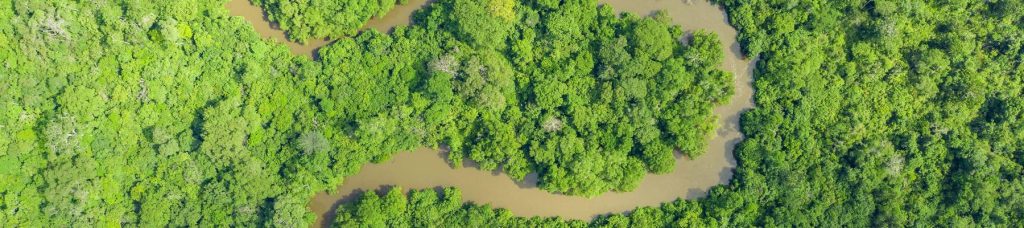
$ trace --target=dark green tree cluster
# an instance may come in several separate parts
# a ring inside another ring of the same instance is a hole
[[[299,42],[304,42],[310,39],[337,38],[354,35],[358,32],[359,28],[372,18],[377,17],[382,17],[397,4],[404,4],[409,0],[240,0],[249,1],[264,8],[267,19],[275,23],[283,30],[287,32],[288,39]]]
[[[331,224],[332,227],[565,227],[569,225],[576,227],[581,227],[587,224],[580,221],[565,222],[556,218],[546,218],[534,217],[528,219],[514,216],[510,211],[503,209],[493,209],[486,205],[481,206],[470,204],[463,204],[460,191],[454,188],[414,190],[404,193],[401,187],[395,187],[380,195],[373,191],[364,192],[356,203],[344,205],[338,210],[335,219]]]
[[[317,64],[291,55],[283,46],[263,41],[241,18],[229,18],[221,1],[8,1],[0,5],[0,65],[0,186],[0,222],[9,227],[67,226],[227,226],[231,224],[258,224],[301,227],[310,220],[306,207],[309,195],[339,182],[339,177],[364,161],[345,158],[346,152],[300,150],[295,139],[316,129],[316,106],[307,96],[320,70]],[[316,145],[341,145],[320,141]]]
[[[715,226],[879,227],[896,226],[1014,227],[1024,223],[1024,89],[1024,3],[1018,1],[920,1],[857,0],[849,1],[756,1],[722,0],[732,23],[740,29],[740,38],[747,53],[759,57],[755,80],[757,108],[742,117],[742,130],[748,138],[734,151],[739,164],[730,185],[713,188],[707,198],[694,201],[678,201],[655,208],[639,208],[630,214],[605,216],[586,226],[612,226],[616,227]],[[449,222],[424,216],[410,215],[413,219]],[[517,221],[492,215],[488,220]],[[579,226],[575,222],[550,226]],[[529,226],[505,221],[506,226]]]
[[[901,225],[1012,226],[1024,221],[1024,93],[1024,50],[1024,10],[1020,1],[802,1],[749,3],[729,0],[721,2],[729,9],[730,20],[741,30],[740,38],[749,54],[761,56],[755,83],[757,108],[743,117],[742,128],[749,138],[735,152],[740,164],[730,192],[713,196],[710,203],[733,208],[732,222],[743,224],[791,226],[897,226]]]
[[[382,161],[395,151],[409,149],[423,144],[448,146],[452,150],[449,159],[458,167],[464,159],[476,160],[484,170],[501,169],[519,180],[532,171],[540,174],[542,188],[552,192],[591,196],[612,190],[625,191],[633,189],[647,172],[664,173],[673,169],[675,148],[690,157],[701,154],[715,122],[710,110],[731,96],[732,75],[718,69],[724,55],[715,34],[696,32],[688,44],[680,42],[684,34],[678,27],[669,26],[666,17],[643,18],[632,15],[618,16],[608,7],[598,8],[595,1],[581,1],[552,5],[530,2],[448,0],[437,2],[417,16],[418,26],[396,29],[390,36],[371,30],[352,39],[341,40],[321,51],[325,75],[345,75],[341,77],[323,77],[322,84],[334,89],[316,97],[329,120],[342,123],[332,130],[353,135],[362,150],[371,151],[373,161]]]
[[[705,106],[727,98],[729,77],[709,68],[717,63],[713,36],[697,33],[688,45],[656,41],[678,38],[682,33],[656,18],[614,17],[610,9],[594,7],[593,1],[440,1],[417,16],[417,24],[389,35],[373,32],[340,41],[322,52],[324,64],[289,55],[283,46],[261,41],[242,19],[227,17],[221,1],[7,1],[0,9],[0,145],[0,221],[9,226],[307,226],[312,217],[305,205],[314,192],[330,189],[365,162],[386,160],[391,153],[425,144],[451,144],[454,162],[466,157],[517,176],[533,170],[542,173],[546,190],[583,195],[622,188],[621,177],[658,171],[663,149],[677,147],[685,153],[699,152],[701,125],[693,125],[692,134],[669,126],[710,120]],[[1024,3],[1011,0],[950,0],[754,1],[722,0],[748,54],[761,58],[756,74],[757,108],[743,116],[742,130],[748,138],[735,151],[739,165],[731,184],[713,189],[707,198],[638,209],[627,215],[606,215],[587,225],[577,221],[512,217],[507,211],[458,204],[457,191],[413,193],[409,198],[397,192],[361,201],[339,213],[342,224],[392,225],[599,226],[1012,226],[1024,223],[1024,40]],[[659,86],[685,81],[675,95]],[[622,157],[637,168],[620,174]],[[652,110],[676,110],[676,120]],[[617,122],[630,122],[619,132]]]
[[[493,208],[489,205],[478,205],[470,203],[462,203],[461,192],[455,188],[412,190],[405,194],[401,187],[394,187],[381,194],[374,191],[364,192],[355,203],[342,205],[337,211],[335,219],[330,223],[331,227],[562,227],[566,228],[603,227],[709,227],[720,226],[717,221],[700,218],[701,206],[699,202],[678,200],[664,203],[661,208],[651,207],[640,208],[628,214],[616,214],[601,216],[588,223],[580,220],[565,220],[554,217],[517,217],[510,211],[500,208]]]

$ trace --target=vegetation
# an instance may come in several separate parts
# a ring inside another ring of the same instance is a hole
[[[739,164],[731,184],[712,189],[709,197],[694,201],[676,201],[657,208],[640,208],[628,215],[608,215],[585,226],[638,227],[681,226],[798,226],[803,227],[970,226],[1016,226],[1024,222],[1024,105],[1024,55],[1024,5],[1019,1],[817,1],[752,1],[722,0],[748,54],[760,57],[755,81],[757,108],[742,117],[742,129],[748,138],[734,151]],[[417,222],[492,221],[509,226],[534,226],[516,218],[506,218],[501,210],[489,210],[485,207],[466,205],[452,219],[410,214],[405,215]],[[344,209],[342,223],[374,212]],[[584,226],[572,221],[544,226]],[[465,214],[481,216],[467,219],[456,216]]]
[[[446,188],[436,191],[432,189],[424,190],[412,190],[408,194],[403,193],[402,188],[396,187],[381,195],[374,191],[364,192],[357,204],[343,205],[331,225],[335,227],[481,227],[552,227],[567,226],[566,222],[555,218],[528,218],[516,217],[506,209],[493,209],[486,205],[480,206],[462,203],[460,190],[453,188]],[[572,221],[568,225],[582,227],[587,224],[580,221]]]
[[[309,39],[330,38],[339,38],[345,36],[355,35],[360,27],[373,17],[382,17],[394,7],[396,3],[404,4],[409,0],[268,0],[246,0],[258,5],[264,9],[267,17],[270,21],[275,22],[283,30],[287,31],[288,38],[294,41],[303,42]]]
[[[478,162],[485,171],[501,168],[514,178],[520,179],[530,172],[538,172],[542,179],[539,185],[547,191],[588,196],[613,190],[626,191],[633,189],[646,172],[668,172],[674,165],[673,147],[692,157],[699,155],[713,126],[712,107],[731,96],[731,75],[717,69],[723,54],[714,34],[698,32],[688,46],[680,42],[682,30],[667,25],[667,18],[618,17],[608,8],[597,8],[594,1],[550,8],[493,1],[452,0],[436,2],[417,17],[421,26],[396,29],[391,35],[370,31],[351,39],[342,39],[321,51],[324,75],[317,84],[327,87],[310,94],[324,111],[325,121],[338,124],[324,126],[324,131],[347,134],[372,161],[385,161],[392,153],[425,145],[446,145],[451,148],[450,161],[458,167],[465,158]],[[500,13],[514,6],[518,14]],[[487,24],[465,25],[464,21]]]
[[[437,227],[441,226],[460,227],[663,227],[705,227],[722,225],[711,221],[705,224],[699,217],[701,208],[698,202],[679,200],[664,204],[662,208],[640,208],[628,215],[618,214],[600,217],[589,223],[577,220],[564,220],[553,217],[546,218],[538,217],[516,217],[508,210],[499,208],[495,209],[487,205],[462,204],[460,190],[453,188],[418,190],[413,190],[404,195],[400,186],[389,190],[382,195],[372,191],[363,193],[357,203],[345,205],[337,210],[337,215],[331,226],[336,227]]]
[[[663,162],[673,147],[693,156],[699,153],[711,106],[727,98],[729,76],[713,69],[722,54],[711,34],[697,33],[687,46],[673,41],[683,33],[658,18],[616,17],[609,8],[596,8],[593,1],[440,1],[416,16],[418,24],[387,35],[370,31],[322,50],[323,63],[291,56],[283,46],[262,41],[242,19],[227,17],[221,1],[11,1],[0,6],[0,44],[0,219],[8,226],[307,226],[313,220],[305,205],[312,193],[333,187],[367,161],[383,161],[397,151],[423,145],[451,144],[455,163],[462,156],[520,177],[531,170],[541,173],[544,190],[587,195],[613,190],[627,190],[641,174],[672,169]],[[713,189],[706,199],[672,202],[596,219],[590,224],[553,218],[516,218],[505,210],[459,204],[458,191],[373,194],[339,212],[338,224],[386,225],[543,226],[1013,226],[1024,222],[1024,93],[1024,43],[1024,5],[1018,1],[882,1],[752,1],[722,0],[748,54],[758,57],[756,109],[744,115],[741,128],[748,138],[734,151],[739,164],[731,184]]]
[[[684,33],[677,27],[668,26],[666,17],[641,18],[630,15],[618,17],[607,7],[597,8],[593,0],[554,6],[516,4],[518,18],[506,18],[493,8],[510,6],[499,1],[439,1],[429,10],[423,20],[428,31],[442,31],[446,28],[458,28],[450,33],[439,33],[443,49],[429,60],[425,82],[421,86],[422,96],[434,102],[424,107],[422,117],[427,129],[446,129],[427,136],[428,142],[440,141],[452,148],[449,159],[458,166],[464,157],[476,161],[486,170],[501,168],[513,178],[522,178],[530,172],[539,172],[543,190],[582,195],[595,195],[609,190],[626,191],[634,189],[645,172],[666,173],[674,166],[673,147],[690,156],[700,155],[714,123],[710,109],[731,95],[731,75],[717,69],[723,54],[715,34],[697,32],[687,47],[678,41]],[[463,25],[464,21],[489,24]]]
[[[698,155],[713,118],[708,110],[730,95],[730,76],[714,68],[722,56],[713,34],[697,33],[689,45],[677,41],[683,34],[679,28],[666,25],[665,18],[620,17],[590,1],[562,5],[545,2],[442,0],[416,16],[421,25],[398,28],[392,35],[372,31],[339,41],[321,52],[322,63],[290,55],[284,46],[261,40],[246,22],[228,16],[222,1],[13,1],[0,6],[0,37],[0,106],[0,220],[11,226],[220,226],[243,225],[301,227],[313,220],[305,205],[312,193],[332,188],[367,162],[387,160],[391,154],[423,145],[451,145],[455,163],[465,156],[492,170],[501,166],[518,179],[529,172],[541,172],[545,190],[590,196],[611,190],[629,190],[644,173],[670,170],[673,146],[692,156]]]
[[[1021,223],[1024,218],[1024,169],[1024,122],[1021,106],[1024,71],[1022,46],[1024,9],[1019,1],[805,1],[786,3],[746,3],[730,0],[721,2],[729,9],[730,20],[742,30],[741,38],[749,54],[762,56],[756,83],[758,108],[744,116],[742,128],[749,138],[735,152],[740,164],[734,184],[707,201],[740,212],[728,219],[736,224],[882,226],[913,225],[1002,226]]]
[[[301,150],[298,145],[325,145],[301,143],[322,140],[327,137],[299,137],[316,131],[318,112],[307,94],[314,90],[321,66],[306,59],[293,57],[284,46],[262,41],[242,18],[228,18],[222,1],[10,1],[0,5],[0,60],[4,69],[0,75],[0,200],[0,222],[11,227],[74,226],[227,226],[233,224],[257,224],[283,226],[305,226],[312,217],[305,207],[311,193],[329,188],[365,161],[350,155],[352,151]],[[346,148],[339,138],[331,138],[331,146]]]

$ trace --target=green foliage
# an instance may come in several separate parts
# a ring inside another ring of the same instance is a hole
[[[332,90],[314,96],[329,121],[341,125],[327,125],[329,131],[343,133],[353,138],[364,159],[383,162],[395,152],[423,145],[449,145],[451,162],[457,166],[466,158],[478,162],[486,171],[502,167],[510,176],[520,179],[532,171],[541,174],[541,188],[553,192],[590,196],[609,191],[627,191],[633,189],[647,172],[669,172],[674,166],[673,150],[677,149],[689,156],[697,156],[704,148],[706,136],[713,128],[712,107],[731,96],[731,75],[718,69],[723,54],[715,34],[698,31],[690,44],[679,42],[683,34],[679,28],[667,25],[664,21],[627,15],[620,17],[607,8],[598,8],[595,2],[575,3],[552,10],[535,10],[534,6],[493,1],[471,1],[452,0],[437,2],[417,15],[420,25],[397,29],[390,35],[369,31],[353,38],[340,40],[320,51],[325,76],[319,82]],[[500,16],[510,7],[518,8],[514,17]]]
[[[628,215],[618,214],[600,216],[589,223],[577,220],[563,220],[556,217],[551,218],[533,217],[515,217],[510,211],[503,209],[494,209],[487,205],[478,205],[470,203],[462,203],[460,190],[454,188],[411,190],[406,195],[400,187],[388,189],[382,198],[378,192],[370,191],[364,192],[355,203],[343,205],[337,209],[332,227],[436,227],[440,226],[463,227],[637,227],[705,227],[720,226],[715,221],[700,217],[702,209],[699,203],[679,200],[663,204],[661,208],[651,207],[640,208]]]
[[[625,191],[633,189],[646,172],[669,172],[674,166],[673,150],[677,149],[689,156],[696,156],[703,152],[705,136],[713,129],[712,107],[731,96],[731,75],[718,69],[723,54],[715,34],[697,31],[691,44],[681,43],[682,30],[661,20],[630,15],[616,16],[610,8],[598,8],[595,1],[569,2],[555,8],[545,8],[528,1],[513,5],[517,13],[515,17],[502,16],[493,8],[510,4],[497,1],[438,1],[425,13],[422,21],[430,32],[436,32],[442,49],[430,51],[427,78],[421,94],[434,100],[422,115],[428,129],[451,129],[432,136],[452,148],[452,163],[459,164],[464,157],[478,162],[483,169],[503,168],[512,178],[522,178],[531,171],[541,175],[541,188],[553,192],[591,196],[612,190]]]
[[[330,189],[365,162],[386,160],[393,153],[423,145],[449,144],[453,164],[467,157],[489,170],[500,167],[516,179],[537,171],[547,191],[584,195],[632,189],[645,173],[671,171],[673,148],[689,156],[698,156],[714,121],[709,109],[730,97],[732,76],[716,68],[723,55],[714,33],[695,32],[689,44],[677,43],[683,32],[661,18],[621,17],[591,1],[439,1],[416,15],[418,24],[386,34],[367,32],[322,49],[322,63],[291,56],[283,46],[263,41],[240,19],[227,17],[221,1],[56,1],[11,1],[0,10],[0,138],[0,221],[9,226],[308,226],[313,218],[304,205],[314,192]],[[760,58],[755,85],[757,108],[743,116],[742,129],[748,138],[734,151],[739,164],[731,185],[713,189],[707,199],[680,201],[596,219],[591,226],[955,226],[1014,226],[1024,218],[1024,117],[1023,13],[1017,1],[723,1],[747,53]],[[514,218],[509,211],[462,204],[457,190],[447,189],[442,197],[431,191],[371,195],[339,212],[339,224],[394,226],[585,226],[584,222],[542,218]],[[351,28],[390,7],[388,2],[375,2],[384,7],[349,7],[333,0],[330,4],[364,13],[336,14],[338,7],[311,7],[331,15],[356,16],[326,23]],[[260,2],[293,16],[306,9],[279,3]],[[309,29],[308,36],[333,36]]]
[[[436,227],[441,226],[464,227],[507,227],[546,226],[567,227],[564,222],[556,219],[528,218],[514,217],[508,210],[500,209],[491,209],[488,205],[480,206],[470,204],[462,205],[460,190],[452,188],[446,188],[436,191],[432,189],[420,190],[413,190],[406,194],[399,188],[392,188],[386,192],[383,197],[372,191],[366,192],[358,199],[358,203],[339,208],[332,227]],[[581,222],[568,227],[581,227]]]
[[[230,226],[245,225],[302,227],[313,221],[304,204],[313,193],[334,187],[364,163],[384,161],[397,152],[421,146],[452,145],[454,163],[467,156],[491,170],[501,166],[518,179],[530,172],[542,172],[548,191],[591,195],[611,190],[629,190],[645,172],[671,170],[672,147],[699,144],[709,127],[689,135],[660,128],[670,121],[685,124],[711,118],[707,111],[719,97],[689,90],[702,81],[725,82],[727,76],[714,69],[717,62],[688,63],[682,57],[688,52],[722,52],[717,46],[694,49],[676,41],[682,33],[666,24],[632,16],[618,17],[590,2],[559,8],[545,8],[502,0],[480,2],[455,0],[440,1],[417,15],[422,25],[396,29],[391,35],[372,31],[339,41],[321,51],[322,63],[292,56],[283,46],[263,41],[239,18],[229,18],[220,1],[179,0],[151,2],[127,1],[82,2],[70,1],[20,1],[0,5],[0,38],[0,108],[0,221],[13,226]],[[409,202],[397,192],[363,204],[365,211],[381,210],[381,214],[358,219],[366,224],[398,226],[432,224],[433,220],[390,220],[429,197],[423,195]],[[466,220],[467,227],[491,224],[490,217],[512,218],[511,213],[477,209],[451,221]],[[644,94],[659,90],[658,77],[688,78],[657,97]],[[604,40],[620,40],[621,52],[598,57]],[[701,111],[695,116],[680,116],[658,109],[675,105]],[[636,68],[632,74],[596,73],[598,67]],[[651,54],[631,47],[640,44],[668,49]],[[619,54],[647,59],[637,63],[606,60],[625,58]],[[642,40],[638,32],[660,33],[656,40]],[[727,90],[726,85],[710,85],[719,90]],[[690,101],[691,96],[711,99]],[[426,219],[440,214],[423,213]]]
[[[515,3],[510,0],[458,0],[452,2],[452,23],[456,24],[460,36],[468,38],[469,43],[479,46],[493,48],[503,46],[512,26],[516,20],[515,15],[512,9]]]
[[[287,31],[288,38],[294,41],[304,42],[309,39],[336,38],[353,35],[369,20],[374,17],[382,17],[396,5],[397,0],[248,0],[260,6],[264,9],[269,20],[276,23],[283,30]]]
[[[730,185],[712,189],[708,199],[667,203],[657,208],[639,208],[629,215],[613,215],[596,219],[590,226],[611,227],[717,226],[818,227],[959,226],[1019,226],[1024,218],[1024,130],[1024,63],[1024,25],[1024,12],[1019,1],[754,1],[722,0],[732,23],[738,27],[746,52],[760,59],[755,78],[757,108],[742,117],[742,129],[748,138],[734,151],[739,164]],[[716,57],[697,54],[692,60],[708,60]]]
[[[0,26],[0,62],[5,68],[0,77],[0,193],[0,221],[9,226],[22,227],[52,226],[225,226],[233,224],[273,224],[306,227],[312,220],[305,206],[310,194],[337,184],[340,177],[366,161],[340,162],[350,151],[337,151],[321,145],[334,145],[345,149],[344,141],[334,135],[300,137],[302,132],[319,132],[315,125],[316,107],[307,94],[315,91],[320,65],[290,55],[283,46],[262,41],[242,20],[227,17],[221,1],[113,1],[95,2],[59,1],[18,1],[0,5],[0,18],[8,22]],[[297,144],[310,145],[323,153],[304,154]],[[313,144],[303,144],[298,138],[312,138]]]
[[[1015,1],[830,1],[755,2],[721,1],[729,10],[730,19],[740,28],[747,52],[761,57],[756,83],[758,108],[743,117],[743,129],[748,138],[735,152],[740,164],[730,194],[714,194],[708,202],[744,200],[733,209],[732,224],[768,226],[933,226],[943,224],[974,226],[1012,226],[1024,219],[1024,180],[1020,179],[1024,162],[1024,138],[1019,109],[1012,104],[1024,102],[1021,58],[1023,11],[1009,13],[999,10]]]

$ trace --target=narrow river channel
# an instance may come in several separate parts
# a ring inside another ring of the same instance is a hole
[[[400,186],[406,189],[430,188],[451,186],[461,189],[463,200],[509,210],[517,216],[558,216],[571,219],[589,220],[598,215],[627,212],[639,206],[654,206],[680,198],[691,199],[705,196],[710,187],[728,183],[736,163],[731,150],[744,138],[739,129],[740,113],[753,107],[752,90],[754,60],[744,59],[736,39],[737,32],[729,25],[724,10],[704,0],[599,0],[600,4],[607,4],[618,10],[647,16],[658,10],[665,10],[675,23],[689,31],[701,29],[717,33],[727,52],[722,67],[734,74],[735,95],[729,103],[713,110],[719,120],[716,132],[711,137],[705,154],[694,159],[680,157],[673,172],[661,175],[647,175],[636,190],[629,192],[612,192],[589,198],[548,193],[536,187],[536,175],[530,175],[524,182],[515,182],[503,173],[477,170],[470,162],[467,167],[452,169],[446,161],[444,152],[425,148],[397,154],[389,161],[379,164],[366,164],[357,175],[346,177],[344,183],[334,191],[319,193],[311,201],[309,207],[317,216],[316,226],[326,226],[333,220],[334,210],[340,203],[349,201],[364,191],[372,191],[391,186]],[[329,40],[315,40],[303,45],[286,41],[285,34],[266,21],[261,9],[244,0],[232,0],[226,5],[233,15],[243,17],[254,25],[256,31],[264,36],[287,44],[294,54],[310,56],[320,47],[329,44]],[[409,25],[411,13],[426,4],[428,0],[410,0],[408,4],[397,7],[386,16],[369,22],[367,28],[385,31],[397,25]]]

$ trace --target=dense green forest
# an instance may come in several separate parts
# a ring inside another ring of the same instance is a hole
[[[322,63],[291,55],[284,46],[262,40],[243,19],[228,17],[222,1],[7,1],[0,10],[0,95],[0,222],[13,227],[62,226],[307,226],[313,219],[305,205],[314,192],[331,189],[366,162],[387,160],[390,154],[422,145],[451,145],[454,163],[465,157],[516,176],[540,171],[544,190],[587,196],[611,190],[628,190],[643,173],[670,170],[671,147],[698,156],[711,123],[710,107],[728,99],[730,76],[714,68],[722,56],[713,34],[697,32],[688,44],[674,42],[684,33],[661,18],[619,17],[592,1],[501,1],[442,0],[415,16],[417,24],[388,34],[372,31],[341,40],[321,51]],[[1024,5],[1019,1],[920,0],[898,1],[755,1],[719,0],[739,31],[745,53],[759,57],[755,83],[757,108],[743,115],[742,130],[748,138],[734,151],[739,165],[730,184],[714,188],[706,199],[679,201],[586,221],[517,217],[505,210],[461,203],[458,190],[372,193],[338,211],[337,224],[376,226],[640,226],[1013,226],[1024,223],[1024,64]]]
[[[82,226],[227,226],[231,224],[259,224],[283,226],[305,226],[312,217],[305,209],[309,194],[332,186],[366,160],[347,155],[353,152],[302,151],[296,146],[298,134],[316,131],[316,105],[309,99],[321,67],[301,57],[293,57],[284,46],[261,40],[245,20],[228,17],[222,1],[183,0],[179,1],[6,1],[0,7],[0,58],[4,69],[0,76],[0,168],[0,222],[9,227]]]
[[[347,137],[360,146],[351,149],[361,151],[373,161],[385,161],[396,151],[408,150],[425,144],[450,147],[449,159],[457,168],[465,158],[478,162],[485,171],[500,168],[514,178],[521,179],[531,172],[540,173],[540,187],[551,192],[590,196],[609,191],[627,191],[633,189],[647,172],[661,173],[670,171],[674,164],[673,147],[692,157],[700,155],[714,123],[711,109],[732,95],[731,75],[718,69],[723,53],[715,35],[698,31],[687,46],[678,41],[684,33],[677,27],[667,25],[667,18],[617,17],[609,7],[599,8],[593,0],[558,6],[510,4],[504,0],[482,1],[453,0],[434,3],[418,16],[419,26],[396,29],[391,36],[370,30],[353,39],[342,39],[321,51],[324,75],[317,84],[326,87],[311,94],[329,124],[319,132],[334,132],[328,138]]]
[[[714,121],[709,109],[730,97],[731,75],[715,69],[723,55],[715,34],[696,32],[687,44],[676,41],[685,34],[662,17],[617,16],[610,8],[598,8],[594,1],[563,3],[548,1],[537,2],[441,0],[416,15],[417,26],[397,28],[391,35],[370,30],[322,49],[320,62],[290,55],[284,46],[260,39],[245,20],[228,17],[222,1],[11,1],[0,6],[0,27],[0,59],[4,67],[0,80],[0,221],[9,226],[307,226],[314,218],[305,206],[312,194],[332,188],[368,161],[386,161],[393,153],[417,147],[449,145],[455,166],[465,158],[477,161],[486,169],[502,168],[517,179],[532,171],[542,174],[541,187],[548,191],[584,195],[630,190],[645,173],[671,171],[674,147],[691,156],[699,156]]]
[[[309,39],[330,38],[337,38],[356,34],[359,28],[370,19],[374,17],[382,17],[397,4],[404,4],[409,0],[268,0],[250,0],[255,4],[262,6],[268,19],[278,25],[281,29],[286,31],[289,39],[295,41],[304,42]]]
[[[441,194],[434,190],[413,190],[406,195],[399,186],[388,190],[385,194],[379,195],[373,191],[366,192],[360,198],[358,203],[350,205],[338,211],[338,215],[332,225],[334,227],[439,227],[443,226],[456,227],[496,227],[518,225],[554,224],[561,223],[556,219],[534,219],[535,224],[519,223],[525,219],[515,217],[508,210],[498,209],[494,210],[486,206],[463,205],[459,189],[449,188],[442,189]]]
[[[332,227],[582,227],[712,227],[723,226],[723,224],[701,218],[701,203],[694,201],[677,200],[673,202],[667,202],[660,207],[643,207],[631,212],[627,215],[617,214],[600,217],[589,222],[577,220],[565,220],[555,217],[532,217],[528,218],[518,217],[506,209],[492,208],[488,205],[462,204],[460,191],[455,188],[412,190],[406,195],[399,186],[382,193],[371,191],[363,193],[355,203],[344,205],[338,209],[336,219],[328,224]]]
[[[380,224],[374,214],[401,215],[386,225],[455,224],[519,226],[630,226],[647,227],[670,226],[845,226],[856,227],[901,226],[1018,226],[1024,222],[1024,99],[1024,49],[1024,4],[1019,1],[753,1],[721,0],[733,24],[739,28],[746,53],[760,57],[755,81],[757,108],[742,117],[742,130],[748,137],[735,152],[739,165],[731,184],[713,189],[709,197],[700,200],[665,203],[659,208],[640,208],[628,215],[609,215],[585,225],[577,221],[513,218],[507,212],[474,205],[454,206],[446,199],[458,195],[447,189],[441,199],[418,191],[406,199],[392,192],[379,199],[367,195],[352,207],[340,209],[337,224]],[[419,209],[431,204],[440,205],[434,210]]]

